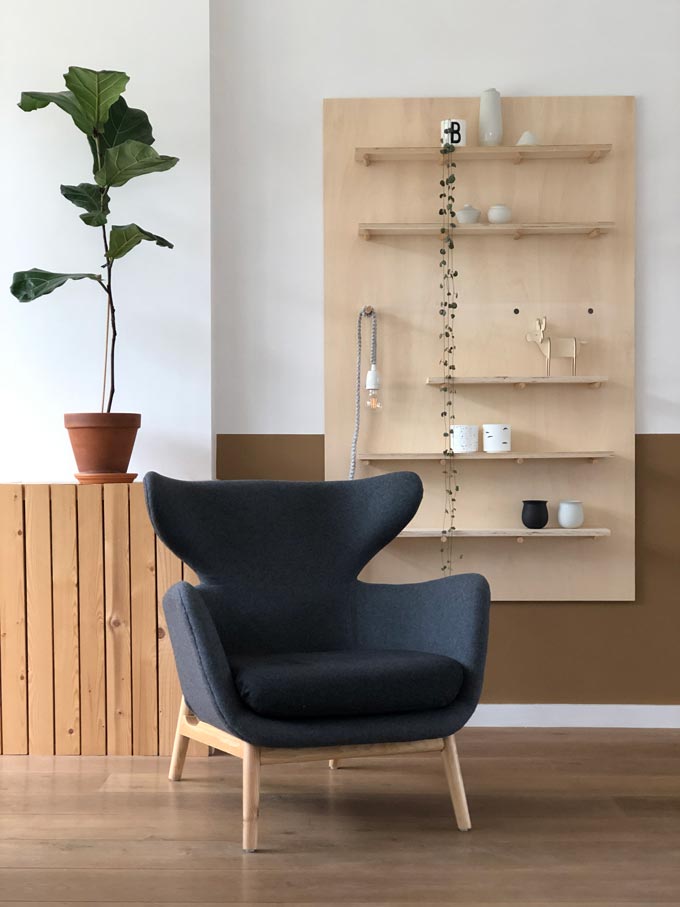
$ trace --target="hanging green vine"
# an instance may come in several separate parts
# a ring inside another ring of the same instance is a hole
[[[442,174],[439,184],[439,214],[441,218],[439,259],[441,296],[438,305],[438,311],[442,321],[440,337],[442,348],[441,363],[443,370],[444,383],[441,388],[444,402],[441,408],[441,417],[443,421],[445,445],[443,452],[444,508],[441,541],[441,571],[450,575],[452,571],[453,551],[453,531],[455,527],[458,485],[458,473],[454,459],[451,442],[452,424],[455,420],[455,387],[453,381],[455,369],[455,339],[454,324],[457,306],[457,293],[455,287],[455,278],[459,275],[454,266],[454,252],[453,231],[455,227],[454,192],[456,163],[452,160],[455,146],[442,141]]]

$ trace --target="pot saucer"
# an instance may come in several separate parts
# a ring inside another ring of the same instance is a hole
[[[136,473],[74,473],[75,477],[80,484],[101,484],[124,483],[132,483],[138,474]]]

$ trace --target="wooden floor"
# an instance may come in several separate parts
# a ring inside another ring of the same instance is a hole
[[[423,905],[444,903],[470,905],[680,905],[680,731],[468,730],[458,736],[473,825],[468,834],[456,830],[439,755],[353,761],[339,771],[329,771],[324,763],[272,766],[262,769],[261,853],[245,855],[241,852],[240,762],[228,756],[188,760],[184,781],[174,785],[166,780],[167,759],[152,757],[0,757],[0,904],[224,904]]]

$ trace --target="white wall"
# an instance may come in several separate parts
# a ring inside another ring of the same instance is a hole
[[[680,2],[676,0],[511,0],[214,0],[212,7],[213,137],[213,287],[214,415],[216,432],[252,433],[323,432],[322,316],[323,282],[322,215],[322,98],[331,97],[470,96],[493,84],[505,95],[629,94],[638,96],[637,374],[638,432],[680,432],[680,357],[677,353],[680,328],[680,53]]]
[[[175,242],[174,251],[143,243],[115,266],[115,292],[119,323],[116,410],[142,412],[143,422],[130,469],[143,472],[150,468],[191,479],[211,476],[210,287],[210,192],[209,29],[207,0],[120,0],[111,8],[86,0],[13,0],[0,6],[0,197],[2,201],[0,229],[0,481],[72,480],[74,463],[63,424],[63,412],[99,409],[105,315],[104,294],[88,281],[76,282],[32,303],[20,304],[9,293],[12,271],[36,266],[54,270],[96,271],[103,260],[99,232],[80,223],[77,210],[60,196],[59,183],[77,183],[91,178],[88,143],[65,114],[53,107],[26,114],[16,107],[22,89],[63,90],[62,75],[69,65],[125,70],[131,77],[125,99],[149,112],[159,152],[177,155],[181,162],[170,172],[148,175],[112,192],[112,223],[136,223]]]

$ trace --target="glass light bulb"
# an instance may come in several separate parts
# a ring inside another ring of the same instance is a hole
[[[367,393],[366,406],[369,410],[377,410],[382,408],[382,403],[378,396],[378,391],[375,389],[369,389]]]

